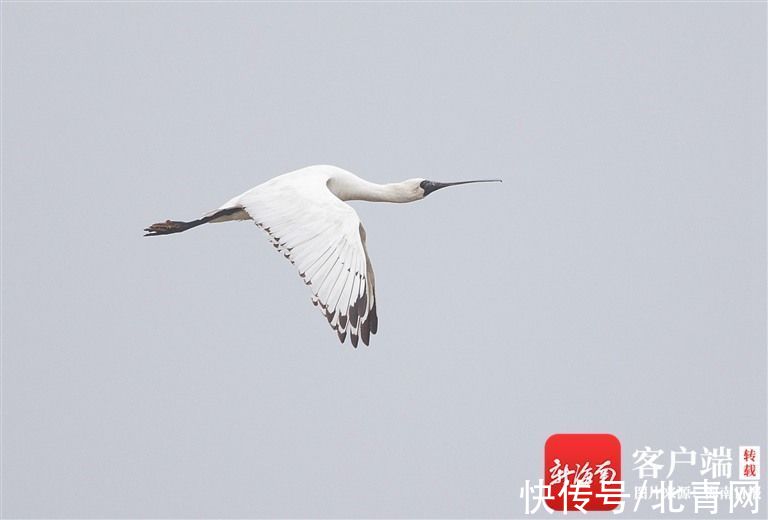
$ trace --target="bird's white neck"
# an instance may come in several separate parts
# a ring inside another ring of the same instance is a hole
[[[418,180],[411,180],[398,183],[378,184],[366,181],[354,175],[339,177],[332,177],[328,182],[328,188],[340,199],[345,201],[356,200],[375,202],[405,203],[423,199],[423,191],[418,186]]]

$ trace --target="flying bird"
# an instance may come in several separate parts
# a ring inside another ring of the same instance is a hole
[[[435,182],[420,178],[410,179],[398,183],[380,184],[369,182],[341,168],[326,164],[307,167],[275,177],[235,197],[199,219],[186,222],[168,220],[147,227],[145,236],[157,236],[178,233],[204,224],[230,221],[253,220],[257,226],[267,233],[274,247],[298,268],[299,275],[312,290],[312,302],[320,308],[343,344],[349,333],[353,346],[357,347],[359,338],[368,346],[371,334],[377,333],[378,323],[374,273],[366,247],[366,233],[358,215],[345,201],[356,200],[375,202],[405,203],[417,201],[444,187],[481,182],[501,182],[500,179],[474,180],[455,182]]]

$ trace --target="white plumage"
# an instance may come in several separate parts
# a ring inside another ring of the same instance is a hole
[[[457,183],[438,183],[420,179],[412,179],[399,183],[380,185],[366,181],[349,172],[334,166],[319,165],[305,168],[276,177],[233,198],[216,210],[195,221],[188,222],[168,221],[148,226],[146,237],[180,232],[202,224],[238,220],[252,220],[267,233],[274,247],[298,268],[299,275],[311,289],[313,303],[321,309],[342,343],[349,334],[355,348],[360,338],[367,346],[378,328],[374,273],[366,247],[366,234],[358,215],[344,200],[364,200],[376,202],[410,202],[421,199],[436,190],[450,185],[489,181],[465,181]]]

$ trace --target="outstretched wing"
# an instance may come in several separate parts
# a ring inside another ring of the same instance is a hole
[[[364,229],[356,212],[327,189],[325,176],[304,177],[299,179],[284,176],[272,180],[242,195],[236,201],[269,236],[274,247],[298,268],[299,275],[311,289],[313,303],[320,308],[343,344],[349,332],[353,346],[357,347],[359,337],[368,346],[371,333],[376,334],[378,322],[376,308],[374,273],[366,250]]]

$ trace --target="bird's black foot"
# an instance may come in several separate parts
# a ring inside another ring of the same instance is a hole
[[[154,224],[143,230],[147,232],[144,236],[156,236],[176,233],[184,231],[190,228],[190,224],[191,223],[167,220],[164,222]]]

